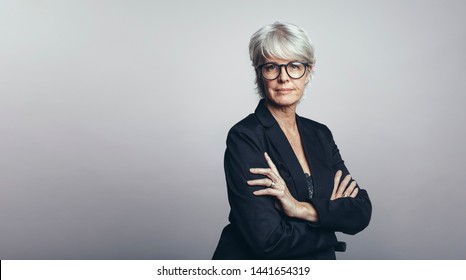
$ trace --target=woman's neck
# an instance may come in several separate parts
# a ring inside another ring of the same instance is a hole
[[[271,113],[278,123],[281,128],[284,132],[296,132],[297,130],[296,119],[296,104],[289,106],[283,107],[279,106],[275,106],[266,101],[265,104]]]

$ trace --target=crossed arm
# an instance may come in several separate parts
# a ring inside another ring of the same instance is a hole
[[[296,218],[312,222],[319,222],[318,212],[312,204],[308,202],[302,202],[295,199],[290,193],[286,184],[272,160],[267,153],[263,153],[269,168],[251,168],[250,172],[254,174],[259,174],[267,177],[261,179],[251,180],[247,182],[250,186],[264,186],[268,188],[254,191],[253,194],[258,196],[267,195],[275,197],[279,202],[278,208],[285,213],[288,217]],[[330,200],[349,197],[353,198],[357,196],[358,192],[355,181],[350,182],[352,177],[349,174],[340,182],[343,172],[339,170],[335,173],[334,186]]]

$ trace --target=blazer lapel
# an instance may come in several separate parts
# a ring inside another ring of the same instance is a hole
[[[268,138],[279,154],[288,168],[294,183],[294,188],[289,187],[290,192],[299,200],[302,201],[308,199],[308,195],[307,184],[304,172],[288,140],[278,124],[265,105],[262,99],[257,107],[255,113],[258,118],[265,127]]]
[[[319,196],[319,189],[325,185],[325,179],[319,175],[325,174],[324,170],[326,165],[325,162],[325,157],[322,145],[318,139],[316,132],[314,128],[310,126],[306,126],[300,119],[301,117],[297,116],[297,121],[298,129],[300,133],[304,152],[307,158],[308,163],[310,167],[313,179],[314,185],[314,197]]]

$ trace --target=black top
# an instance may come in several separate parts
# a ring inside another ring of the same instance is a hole
[[[333,189],[335,172],[342,169],[343,177],[350,173],[344,163],[330,131],[325,125],[296,115],[296,120],[304,152],[313,176],[308,180],[292,148],[285,135],[261,99],[254,113],[250,115],[232,127],[227,136],[227,146],[224,159],[224,166],[230,207],[229,224],[224,229],[212,259],[335,259],[336,231],[352,234],[358,233],[369,224],[372,208],[367,192],[361,188],[355,198],[348,197],[330,200]],[[277,167],[291,194],[299,201],[311,203],[318,213],[319,221],[314,223],[288,217],[275,208],[276,198],[269,196],[254,196],[253,191],[263,188],[262,186],[248,186],[247,180],[263,178],[263,176],[250,173],[249,167],[268,168],[263,152],[267,152]],[[310,195],[310,182],[313,187]]]
[[[314,190],[313,179],[312,181],[312,176],[307,173],[304,173],[304,174],[306,178],[307,186],[309,194],[309,199],[312,199]]]

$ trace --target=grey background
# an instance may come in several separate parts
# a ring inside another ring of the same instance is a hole
[[[308,98],[299,105],[299,114],[327,124],[331,129],[353,176],[369,192],[374,206],[372,222],[366,230],[355,236],[338,235],[349,244],[347,253],[337,255],[341,259],[466,259],[465,188],[464,183],[466,78],[466,2],[459,1],[85,1],[10,1],[0,0],[0,259],[210,259],[222,229],[227,224],[228,206],[223,171],[223,155],[227,131],[235,123],[254,110],[257,102],[247,47],[250,35],[263,25],[279,20],[295,23],[307,30],[316,48],[316,74],[308,91]]]

